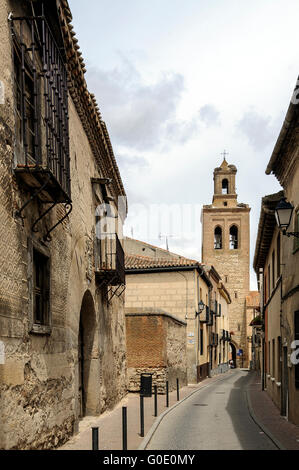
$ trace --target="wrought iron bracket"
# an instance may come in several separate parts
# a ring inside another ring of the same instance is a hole
[[[72,210],[72,203],[69,202],[64,204],[65,208],[69,211],[52,227],[51,227],[43,237],[43,240],[48,242],[51,241],[50,233],[59,225],[68,217]]]
[[[31,229],[34,232],[38,232],[38,228],[37,230],[36,226],[40,220],[48,214],[48,213],[59,203],[55,202],[51,205],[50,209],[49,207],[44,213],[43,211],[42,215],[32,224]]]
[[[287,237],[293,236],[297,238],[299,238],[299,232],[284,232],[286,233],[282,233],[287,236],[289,236]]]
[[[114,290],[113,291],[113,287],[111,286],[107,293],[107,297],[108,303],[110,303],[112,299],[116,294],[119,298],[125,290],[127,285],[121,284]],[[111,294],[110,296],[108,295]]]
[[[22,216],[22,213],[27,206],[43,191],[49,182],[51,178],[50,174],[48,178],[39,189],[33,193],[29,199],[23,205],[19,210],[15,212],[15,216],[20,218],[23,219],[26,217]]]

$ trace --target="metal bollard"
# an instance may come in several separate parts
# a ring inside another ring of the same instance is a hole
[[[179,397],[179,379],[177,378],[176,382],[177,380],[177,400],[178,402],[180,398]]]
[[[169,383],[170,382],[166,381],[166,407],[169,407]]]
[[[127,450],[127,407],[122,407],[122,430],[123,446],[123,450]]]
[[[99,428],[97,427],[92,427],[92,450],[99,450]]]
[[[144,398],[141,394],[140,399],[140,436],[143,437],[144,437]]]
[[[157,417],[158,413],[157,398],[157,385],[155,385],[154,388],[154,416]]]

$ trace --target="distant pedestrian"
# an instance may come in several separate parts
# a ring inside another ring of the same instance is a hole
[[[234,364],[233,360],[230,360],[229,362],[229,366],[232,370],[234,368]]]

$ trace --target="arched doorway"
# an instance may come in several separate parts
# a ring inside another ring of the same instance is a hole
[[[97,380],[98,362],[99,361],[98,357],[95,353],[97,344],[96,343],[96,320],[94,302],[91,294],[88,290],[84,295],[82,302],[80,313],[78,337],[78,415],[79,419],[87,415],[92,415],[97,413],[97,396],[99,385]]]
[[[234,344],[230,342],[229,345],[230,343],[231,353],[231,358],[233,362],[235,368],[237,367],[237,363],[236,358],[237,358],[236,353],[236,348]]]

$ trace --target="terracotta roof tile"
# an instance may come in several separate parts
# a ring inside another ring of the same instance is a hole
[[[152,258],[144,256],[138,255],[125,255],[125,270],[142,269],[159,268],[172,267],[176,267],[201,266],[201,263],[195,260],[188,259],[183,257],[177,258]]]

